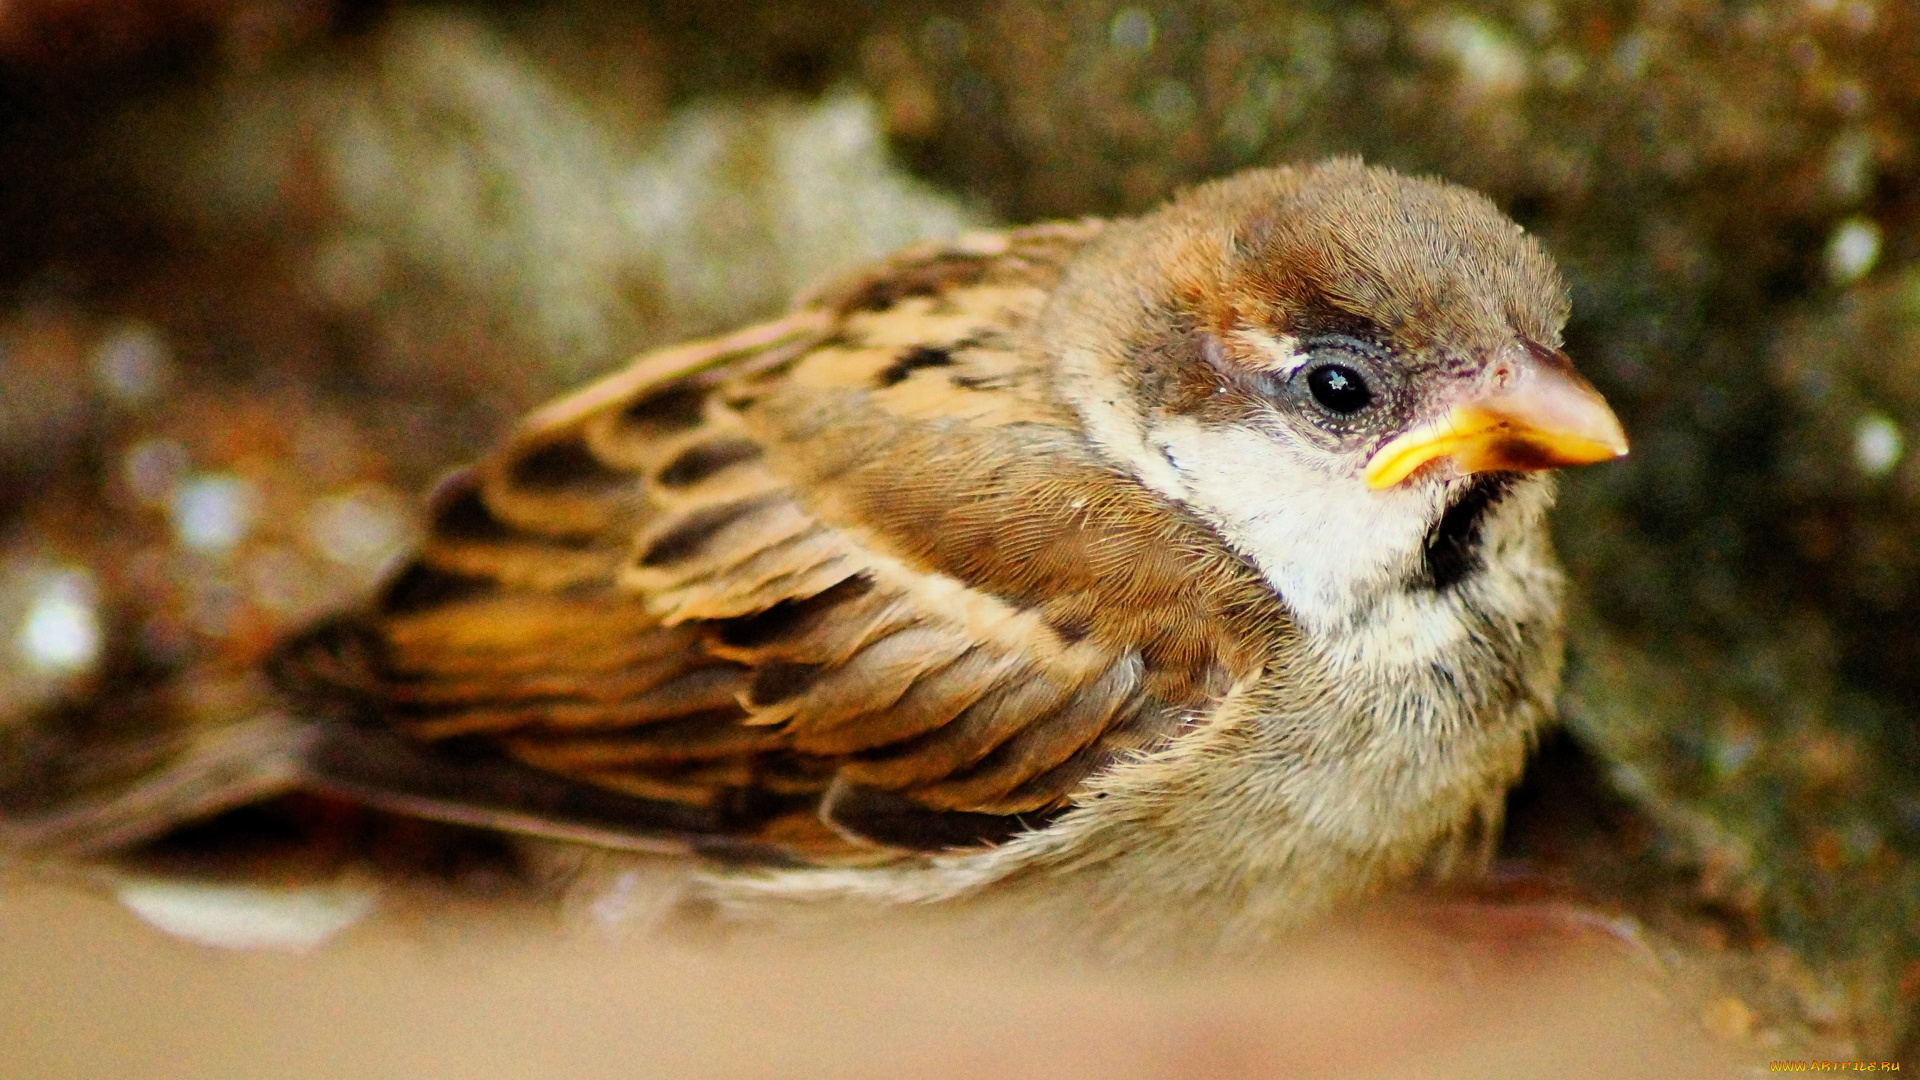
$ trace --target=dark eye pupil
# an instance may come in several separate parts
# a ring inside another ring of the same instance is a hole
[[[1353,414],[1368,405],[1372,399],[1372,393],[1359,373],[1349,368],[1337,365],[1324,365],[1308,373],[1308,386],[1316,401],[1331,411],[1342,414]]]

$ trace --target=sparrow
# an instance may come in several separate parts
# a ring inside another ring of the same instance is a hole
[[[1487,199],[1461,187],[1343,160],[1252,171],[1196,187],[1138,219],[1043,224],[910,249],[803,297],[783,318],[664,351],[534,412],[495,450],[438,486],[423,546],[371,601],[286,643],[271,672],[302,735],[275,781],[414,815],[619,848],[699,853],[742,902],[836,898],[908,905],[1010,895],[1121,940],[1180,934],[1220,947],[1283,929],[1412,876],[1474,866],[1499,826],[1503,797],[1553,710],[1562,652],[1562,582],[1546,529],[1555,467],[1606,461],[1628,450],[1621,424],[1560,348],[1568,293],[1548,255]]]

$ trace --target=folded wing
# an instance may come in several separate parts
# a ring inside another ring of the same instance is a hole
[[[678,842],[711,849],[815,859],[858,859],[999,842],[1068,808],[1085,779],[1124,755],[1162,744],[1270,658],[1291,628],[1269,589],[1206,528],[1099,461],[1051,395],[1031,328],[1063,263],[1096,225],[1032,228],[964,246],[915,251],[831,289],[784,320],[661,354],[535,414],[502,450],[441,487],[425,547],[368,611],[322,627],[282,654],[281,681],[337,721],[309,758],[313,782],[415,812],[616,843]]]

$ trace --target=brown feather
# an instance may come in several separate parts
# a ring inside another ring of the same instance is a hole
[[[419,560],[356,626],[373,647],[308,663],[299,684],[355,688],[362,715],[421,740],[476,739],[536,769],[646,799],[709,807],[769,784],[823,797],[833,776],[869,795],[842,799],[836,834],[786,828],[817,855],[878,820],[894,839],[1008,834],[1006,813],[1060,807],[1101,764],[1170,735],[1169,715],[1199,707],[1259,659],[1282,614],[1254,576],[1207,529],[1091,456],[1069,411],[1053,399],[1027,337],[1064,262],[1098,227],[1087,224],[1028,229],[954,248],[917,250],[831,288],[787,320],[659,354],[535,414],[501,451],[441,487]],[[775,819],[737,817],[749,833]],[[894,791],[910,803],[874,801]]]

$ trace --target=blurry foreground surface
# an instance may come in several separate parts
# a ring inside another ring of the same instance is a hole
[[[521,410],[647,346],[750,321],[822,276],[905,243],[992,221],[1143,210],[1178,186],[1242,167],[1346,153],[1482,188],[1543,239],[1575,290],[1567,347],[1620,411],[1635,444],[1627,462],[1569,476],[1555,528],[1576,590],[1565,713],[1574,738],[1550,752],[1515,803],[1509,857],[1600,912],[1634,919],[1683,978],[1689,1022],[1760,1060],[1791,1046],[1837,1060],[1911,1049],[1920,981],[1920,252],[1920,7],[1891,0],[1759,4],[1566,2],[1156,5],[1108,2],[637,6],[585,3],[420,6],[324,0],[14,0],[0,19],[0,790],[45,757],[165,726],[231,721],[232,686],[281,631],[363,594],[415,535],[417,491],[488,444]],[[302,961],[192,954],[66,895],[8,899],[3,1016],[51,1055],[89,1045],[79,1029],[26,1023],[49,1014],[159,1016],[232,974],[259,999],[310,992],[274,1018],[440,984],[399,941],[367,940]],[[616,959],[523,945],[565,1003],[571,963],[586,981],[635,977]],[[1464,1038],[1519,1038],[1508,1012],[1474,1001],[1442,1027]],[[1544,992],[1548,1025],[1622,1016],[1571,991]],[[601,1038],[636,1028],[608,992],[580,998]],[[804,1026],[824,988],[794,974],[783,1022]],[[508,959],[473,958],[500,978],[502,1014],[559,1017],[511,996]],[[486,1041],[422,1017],[462,1049]],[[277,1029],[285,1058],[312,1030]],[[700,1029],[722,1050],[738,1028]],[[233,1031],[276,1030],[232,1012]]]
[[[219,953],[156,937],[110,904],[62,893],[0,891],[0,926],[35,928],[0,938],[0,1024],[9,1075],[47,1080],[107,1076],[217,1080],[242,1077],[575,1078],[1003,1078],[1007,1080],[1243,1080],[1319,1076],[1525,1080],[1730,1075],[1634,965],[1565,943],[1515,951],[1385,919],[1301,939],[1285,963],[1160,977],[1126,977],[1015,958],[991,945],[870,927],[856,937],[691,947],[557,928],[533,915],[509,926],[498,911],[363,928],[317,955]]]

